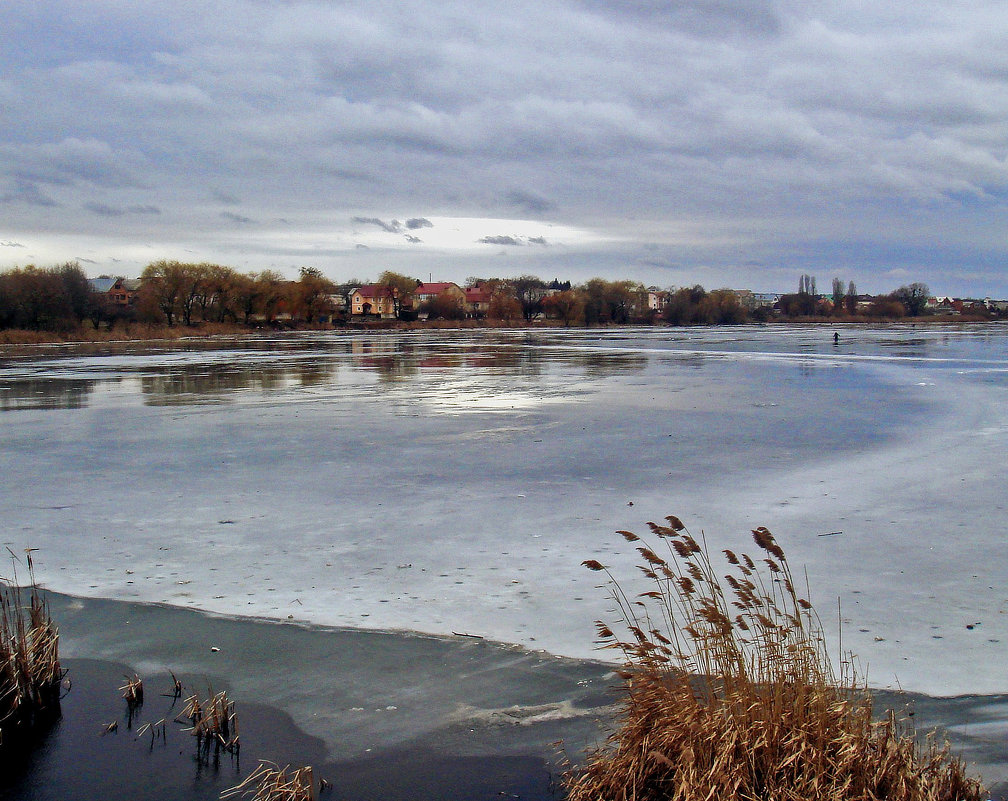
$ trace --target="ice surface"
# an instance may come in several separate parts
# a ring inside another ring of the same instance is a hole
[[[448,332],[293,335],[224,348],[122,353],[108,356],[51,355],[0,362],[0,516],[9,548],[37,547],[38,578],[59,591],[350,627],[477,635],[575,657],[595,657],[593,620],[612,617],[596,576],[578,565],[597,558],[633,582],[632,554],[614,533],[675,513],[717,549],[749,549],[748,530],[766,524],[786,549],[796,573],[806,564],[814,600],[826,621],[844,618],[842,648],[856,651],[873,684],[942,694],[1008,691],[1003,663],[1008,636],[1004,506],[1004,455],[1008,437],[1008,332],[999,326],[903,328],[844,328],[835,347],[832,328],[650,329],[619,331]]]

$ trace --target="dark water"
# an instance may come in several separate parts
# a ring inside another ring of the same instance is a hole
[[[378,632],[322,629],[206,615],[186,610],[111,601],[93,601],[50,595],[52,612],[61,627],[71,688],[63,703],[63,717],[28,759],[0,778],[0,800],[128,798],[173,801],[213,799],[246,776],[261,759],[292,766],[308,764],[333,785],[332,799],[549,799],[555,797],[563,757],[578,761],[586,749],[600,743],[613,724],[616,681],[604,664],[557,658],[471,638],[436,638]],[[880,692],[875,693],[877,712],[889,707],[913,713],[910,719],[922,734],[935,729],[999,793],[1008,772],[1008,695],[943,697]],[[239,760],[223,754],[217,764],[197,761],[193,739],[174,718],[181,706],[170,698],[169,666],[191,691],[204,696],[224,689],[236,704],[242,745]],[[145,703],[131,721],[118,688],[137,670],[145,680]],[[135,733],[144,723],[166,719],[166,742]],[[111,721],[119,722],[116,733],[105,733]]]

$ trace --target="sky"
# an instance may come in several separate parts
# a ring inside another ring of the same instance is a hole
[[[0,40],[0,268],[78,260],[88,273],[134,276],[155,259],[222,263],[244,272],[272,269],[294,278],[302,266],[317,267],[334,280],[368,279],[389,268],[429,281],[530,274],[579,282],[595,276],[657,285],[795,292],[804,272],[827,291],[834,276],[874,294],[922,280],[938,295],[1008,297],[1008,5],[992,2],[818,2],[814,0],[560,0],[540,2],[198,0],[5,0]]]

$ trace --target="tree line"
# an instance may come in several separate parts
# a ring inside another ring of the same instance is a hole
[[[363,285],[372,284],[392,298],[395,318],[408,321],[418,318],[456,320],[475,316],[505,322],[551,319],[566,325],[646,324],[697,325],[728,325],[773,319],[856,318],[896,318],[923,315],[930,292],[924,283],[913,283],[868,301],[858,295],[854,283],[834,278],[830,294],[818,294],[815,276],[801,275],[797,292],[780,296],[773,306],[748,301],[755,296],[726,289],[706,290],[699,285],[660,292],[634,281],[594,278],[578,286],[558,279],[548,282],[532,274],[508,278],[469,277],[464,287],[478,289],[482,303],[477,311],[458,293],[444,293],[417,306],[410,301],[421,281],[408,275],[385,270],[374,283],[356,278],[335,283],[316,268],[302,267],[297,280],[290,280],[273,271],[242,273],[224,265],[160,260],[147,265],[129,303],[115,302],[106,294],[94,291],[80,265],[74,262],[47,268],[29,266],[0,273],[0,329],[70,331],[89,323],[96,329],[134,321],[172,326],[193,326],[203,323],[230,323],[244,326],[337,323],[348,321],[351,293]]]

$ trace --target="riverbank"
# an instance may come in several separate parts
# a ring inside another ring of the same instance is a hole
[[[48,593],[54,617],[60,624],[70,690],[64,699],[63,717],[19,771],[6,772],[0,786],[2,801],[128,798],[144,801],[208,801],[249,774],[261,758],[294,766],[309,764],[333,786],[332,798],[353,799],[551,799],[564,755],[578,761],[587,747],[600,743],[613,720],[616,680],[605,663],[564,659],[468,637],[438,638],[398,633],[328,629],[210,615],[164,606],[79,598]],[[1008,695],[934,698],[917,694],[877,693],[877,708],[909,708],[920,732],[937,727],[1001,800],[1008,780]],[[192,693],[226,690],[237,706],[242,746],[238,760],[223,754],[217,764],[197,762],[192,737],[173,719],[181,705],[169,697],[172,670]],[[146,700],[129,727],[127,709],[118,689],[135,671],[145,680]],[[137,730],[161,719],[167,720],[165,740]]]
[[[96,329],[89,324],[69,331],[58,332],[16,329],[0,330],[0,355],[9,355],[8,349],[23,346],[53,345],[58,346],[119,345],[123,343],[174,343],[198,340],[230,340],[271,336],[286,332],[336,332],[440,330],[514,330],[523,328],[573,330],[625,330],[641,327],[637,325],[582,325],[566,326],[559,320],[473,320],[442,320],[402,322],[391,320],[357,320],[341,325],[286,325],[255,327],[231,323],[199,323],[192,326],[143,323],[125,323],[112,329]],[[920,318],[830,318],[816,317],[770,320],[775,325],[835,327],[841,330],[852,327],[904,326],[916,327],[951,326],[984,324],[997,325],[1006,321],[965,315],[951,317],[934,315]],[[733,326],[714,326],[719,327],[753,327],[767,324],[754,322]],[[644,327],[657,329],[675,327],[659,323]]]
[[[166,801],[213,799],[248,775],[260,759],[291,765],[311,764],[334,787],[333,797],[345,799],[461,799],[515,797],[546,800],[552,798],[551,783],[561,771],[562,754],[555,744],[562,740],[573,759],[601,738],[604,722],[611,718],[613,676],[608,665],[564,659],[469,637],[440,638],[369,631],[352,631],[216,616],[164,606],[46,594],[61,629],[61,643],[71,688],[63,704],[63,717],[19,774],[0,784],[0,800],[130,797]],[[197,763],[193,738],[172,720],[182,706],[166,696],[172,685],[169,670],[200,697],[225,689],[236,704],[241,740],[240,762],[224,754],[217,765]],[[127,708],[118,689],[135,671],[144,679],[146,701],[129,726]],[[167,721],[165,741],[136,731],[163,718]],[[115,733],[106,731],[113,720],[119,724]]]

